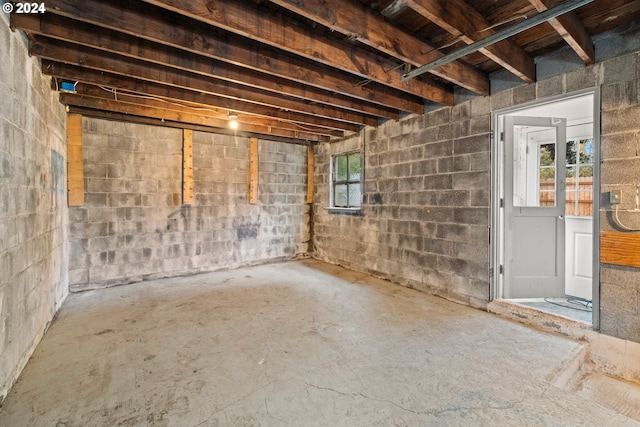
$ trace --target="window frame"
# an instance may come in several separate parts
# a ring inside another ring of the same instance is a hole
[[[340,212],[357,213],[361,211],[363,199],[363,179],[364,175],[363,167],[362,150],[358,149],[355,149],[332,154],[331,153],[330,160],[329,180],[330,194],[329,206],[328,209],[332,212]],[[347,206],[337,206],[335,199],[335,189],[337,185],[354,185],[358,184],[360,188],[360,197],[358,206],[350,206],[348,203]],[[358,154],[360,166],[360,176],[358,180],[349,179],[349,155]],[[344,180],[336,180],[337,169],[336,164],[339,157],[346,157],[347,171],[347,178]]]

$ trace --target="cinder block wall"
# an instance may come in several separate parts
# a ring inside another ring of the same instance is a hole
[[[623,224],[630,228],[640,229],[640,157],[640,52],[609,60],[603,64],[604,78],[602,89],[602,191],[621,190],[622,202],[619,207],[618,217]],[[601,331],[605,334],[640,342],[640,269],[602,264],[601,269]],[[621,231],[620,227],[615,224],[613,207],[604,203],[600,214],[602,231]]]
[[[194,203],[190,206],[182,206],[182,130],[83,118],[83,157],[85,177],[85,207],[70,208],[71,257],[70,262],[71,291],[133,282],[148,279],[203,272],[292,258],[307,252],[309,215],[303,203],[306,192],[306,147],[269,141],[259,140],[259,202],[252,206],[247,201],[249,166],[249,138],[198,133],[193,133]]]
[[[601,174],[602,191],[621,188],[623,200],[619,217],[630,227],[640,228],[640,207],[635,204],[640,186],[640,24],[636,23],[615,32],[595,37],[597,64],[587,67],[567,48],[537,61],[538,83],[524,85],[506,72],[492,76],[492,97],[459,97],[457,105],[383,124],[376,130],[368,130],[333,145],[319,145],[316,149],[316,196],[314,206],[315,257],[387,278],[393,281],[481,308],[488,300],[490,153],[490,111],[599,86],[601,90],[602,117]],[[640,343],[640,269],[601,264],[601,332]],[[365,147],[366,194],[361,216],[334,215],[325,209],[329,204],[329,160],[332,153]],[[601,205],[601,231],[620,230],[613,224],[611,206]]]
[[[449,108],[442,108],[421,116],[413,116],[397,121],[388,121],[375,130],[369,130],[339,143],[319,145],[316,152],[317,191],[314,208],[314,257],[340,264],[473,306],[485,307],[489,294],[488,238],[490,171],[490,98],[477,98]],[[355,216],[332,213],[325,209],[329,204],[329,164],[331,154],[358,148],[365,152],[365,197],[361,215]]]
[[[49,89],[50,79],[43,76],[36,60],[29,57],[25,42],[20,34],[11,32],[4,13],[0,16],[0,403],[24,367],[67,294],[68,282],[68,224],[66,204],[66,177],[65,112],[56,95]]]

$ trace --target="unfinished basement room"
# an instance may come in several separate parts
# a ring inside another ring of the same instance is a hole
[[[0,427],[171,426],[640,426],[640,0],[57,0],[0,2]]]

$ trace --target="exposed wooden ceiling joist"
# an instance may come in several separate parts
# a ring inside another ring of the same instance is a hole
[[[157,83],[162,83],[183,89],[251,102],[267,106],[283,108],[287,110],[316,115],[322,117],[364,124],[367,120],[364,115],[357,113],[323,105],[317,105],[263,91],[247,90],[243,86],[227,82],[220,82],[206,78],[197,74],[176,70],[150,63],[117,55],[107,57],[92,49],[42,37],[37,35],[30,44],[30,53],[40,57],[103,72],[130,77]]]
[[[508,38],[545,23],[549,20],[576,9],[594,0],[567,0],[566,2],[538,14],[525,21],[517,23],[493,33],[490,35],[446,55],[441,58],[424,65],[403,75],[403,79],[408,79],[416,77],[433,69],[477,51],[482,51],[508,39]]]
[[[233,134],[226,126],[230,112],[237,113],[248,128],[237,133],[303,144],[333,138],[412,113],[422,113],[425,106],[452,105],[455,88],[461,87],[481,95],[490,94],[487,74],[505,68],[528,82],[535,81],[534,58],[568,43],[588,65],[594,62],[592,36],[640,18],[640,0],[595,0],[572,13],[514,35],[493,46],[477,44],[509,27],[538,14],[539,9],[555,7],[560,0],[132,0],[47,0],[45,15],[11,15],[11,27],[26,32],[31,53],[41,58],[44,72],[59,80],[76,83],[76,93],[61,96],[71,110],[105,118]],[[441,69],[407,82],[401,80],[427,63]],[[470,54],[469,43],[482,50]],[[442,57],[456,62],[442,66]]]
[[[313,145],[313,142],[304,140],[299,138],[289,138],[276,135],[264,135],[252,134],[243,130],[234,130],[227,128],[211,127],[187,123],[180,121],[175,121],[138,116],[99,109],[95,109],[69,105],[68,112],[80,114],[84,116],[100,118],[107,120],[136,123],[157,126],[168,127],[180,129],[190,129],[190,130],[248,138],[253,137],[294,144],[309,145]]]
[[[225,109],[231,111],[275,118],[302,124],[310,124],[336,130],[357,131],[360,127],[356,124],[348,122],[288,111],[247,102],[194,91],[184,90],[178,87],[160,84],[114,74],[51,61],[44,59],[42,63],[44,73],[62,80],[87,83],[110,91],[132,93],[165,99],[176,102],[187,102],[209,107]],[[364,117],[360,117],[363,121],[370,122],[373,127],[375,120]]]
[[[363,85],[363,78],[340,72],[336,70],[315,64],[311,61],[289,56],[265,46],[260,46],[232,35],[223,35],[206,24],[179,16],[175,16],[163,10],[143,3],[118,0],[110,2],[100,2],[96,0],[86,0],[79,2],[72,0],[52,0],[47,6],[53,13],[97,26],[162,44],[282,78],[287,79],[398,110],[416,113],[422,111],[422,103],[419,98],[410,96],[398,90],[393,90],[380,85]]]
[[[166,108],[155,106],[144,105],[144,99],[137,102],[129,102],[62,92],[60,96],[61,103],[87,108],[110,111],[119,113],[156,119],[176,121],[215,128],[226,128],[228,120],[215,118],[189,112],[184,108],[179,111],[177,107]],[[248,133],[267,136],[274,135],[285,137],[304,139],[310,141],[319,141],[328,140],[329,136],[324,136],[305,131],[289,130],[267,126],[244,123],[242,129]]]
[[[186,16],[289,52],[359,76],[407,93],[445,105],[453,105],[453,92],[432,81],[414,81],[402,82],[402,73],[392,61],[385,62],[380,58],[355,45],[348,45],[318,33],[313,33],[307,28],[293,23],[279,15],[269,13],[248,2],[240,0],[146,0],[146,2]]]
[[[595,62],[595,51],[589,34],[575,12],[569,12],[561,16],[551,19],[549,23],[562,37],[569,45],[588,66]],[[534,7],[540,12],[544,11],[559,4],[557,0],[529,0]]]
[[[75,93],[86,98],[101,99],[112,101],[119,101],[142,106],[184,113],[194,116],[201,116],[220,121],[214,127],[225,127],[228,122],[228,117],[231,112],[238,116],[235,120],[243,129],[243,124],[281,129],[295,132],[304,131],[315,134],[333,137],[344,137],[344,131],[308,124],[302,124],[291,121],[262,117],[233,110],[212,107],[207,109],[200,104],[130,93],[119,92],[93,85],[79,83],[75,85]],[[253,132],[258,132],[247,128],[245,130]]]
[[[477,10],[470,6],[463,0],[398,0],[404,2],[411,8],[441,27],[460,40],[468,44],[491,35],[495,33],[490,24]],[[506,39],[482,49],[479,51],[526,82],[535,82],[535,64],[532,58],[519,46],[510,40]]]
[[[280,94],[285,93],[290,96],[313,102],[321,103],[376,116],[394,119],[398,118],[397,110],[320,89],[282,78],[271,76],[246,68],[220,61],[213,61],[209,58],[182,50],[126,35],[122,33],[73,20],[63,17],[50,14],[41,16],[33,15],[20,15],[13,19],[13,26],[33,35],[42,35],[46,37],[78,44],[109,53],[114,53],[129,57],[200,74],[208,77],[245,85]],[[415,102],[414,111],[419,111],[423,108],[421,103]]]
[[[271,0],[272,2],[333,30],[338,31],[373,48],[414,66],[419,66],[444,56],[437,48],[392,25],[380,15],[375,13],[354,0]],[[435,75],[481,95],[489,95],[489,81],[487,75],[463,62],[457,61],[430,71]]]

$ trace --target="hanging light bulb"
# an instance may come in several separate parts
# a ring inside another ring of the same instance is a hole
[[[238,114],[233,112],[229,112],[228,115],[229,120],[230,118],[229,126],[233,129],[237,129],[238,125],[237,118],[238,118]]]

